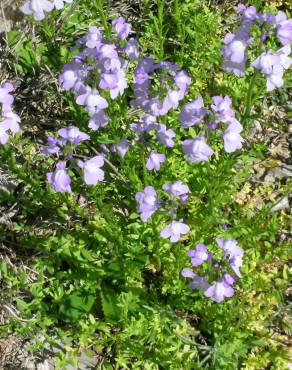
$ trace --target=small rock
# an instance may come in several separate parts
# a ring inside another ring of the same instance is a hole
[[[37,366],[37,370],[51,370],[51,368],[49,364],[48,360],[46,360],[42,363],[38,363]]]
[[[262,133],[262,129],[261,124],[257,121],[255,120],[253,123],[253,125],[249,131],[249,135],[250,139],[253,139],[254,136],[259,133]]]
[[[285,167],[278,167],[270,169],[264,179],[265,182],[273,182],[277,179],[281,180],[281,179],[289,177],[292,177],[292,171],[287,168],[287,166]]]
[[[260,165],[261,164],[255,164],[253,168],[255,172],[255,178],[258,180],[264,175],[266,171],[265,167]]]
[[[275,212],[290,208],[288,196],[286,196],[283,198],[274,205],[271,209],[272,212]]]

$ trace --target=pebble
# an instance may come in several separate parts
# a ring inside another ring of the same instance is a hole
[[[288,196],[285,196],[272,207],[271,210],[273,212],[282,211],[280,210],[288,209],[290,208]]]

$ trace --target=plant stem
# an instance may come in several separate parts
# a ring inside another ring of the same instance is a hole
[[[164,42],[165,40],[163,22],[164,24],[164,5],[163,1],[159,0],[157,1],[158,11],[158,29],[159,47],[159,58],[161,61],[164,57]]]
[[[251,111],[253,103],[253,91],[258,74],[258,73],[255,69],[255,71],[250,81],[250,82],[246,99],[246,106],[244,114],[244,118],[249,118],[250,116]]]
[[[110,37],[111,32],[109,27],[106,14],[103,8],[104,3],[103,2],[102,0],[98,0],[96,3],[96,7],[99,14],[100,15],[102,24],[104,28],[105,34],[108,37]]]

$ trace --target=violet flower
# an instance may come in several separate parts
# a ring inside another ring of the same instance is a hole
[[[78,105],[82,105],[86,106],[87,110],[90,112],[92,112],[104,109],[108,107],[108,104],[106,100],[101,96],[100,95],[98,91],[87,86],[85,90],[86,91],[81,92],[79,96],[76,98],[76,102]]]
[[[128,152],[129,148],[129,143],[127,139],[123,137],[120,141],[119,143],[112,145],[112,151],[114,152],[118,152],[121,158],[123,159],[127,152]]]
[[[58,134],[63,138],[62,142],[64,146],[67,142],[71,142],[73,145],[77,145],[81,142],[89,139],[90,137],[89,135],[79,130],[79,128],[74,126],[70,126],[67,128],[62,128],[58,130]]]
[[[205,245],[201,243],[197,244],[197,245],[195,250],[189,250],[188,255],[188,256],[192,257],[191,260],[192,265],[196,267],[197,266],[199,266],[209,259],[209,253]]]
[[[83,169],[84,173],[84,180],[87,185],[95,185],[99,182],[104,180],[104,171],[100,169],[104,164],[104,159],[102,155],[98,155],[86,161],[78,161],[78,166]]]
[[[9,139],[9,136],[7,132],[7,129],[4,124],[3,126],[0,122],[0,143],[4,145],[5,144],[6,144]]]
[[[171,195],[176,196],[180,196],[185,195],[189,193],[189,187],[179,180],[177,180],[172,183],[168,183],[163,185],[163,190],[164,190]]]
[[[251,65],[255,68],[261,71],[267,78],[267,91],[271,91],[276,88],[281,88],[284,84],[283,78],[284,70],[289,68],[292,63],[292,59],[288,57],[291,52],[291,48],[289,44],[280,49],[275,53],[269,51],[260,55]]]
[[[178,241],[181,237],[181,235],[187,234],[190,230],[189,226],[180,221],[172,221],[171,223],[161,230],[160,234],[162,238],[166,239],[170,238],[170,241],[173,243]]]
[[[240,135],[240,130],[239,132],[235,129],[232,128],[232,125],[230,125],[224,132],[223,136],[224,142],[224,148],[227,153],[230,153],[242,148],[243,139]]]
[[[204,292],[210,287],[210,284],[209,284],[204,276],[195,275],[193,281],[188,284],[191,289],[196,289],[200,290]]]
[[[182,144],[184,153],[186,154],[186,158],[190,163],[195,162],[208,161],[209,157],[214,153],[212,149],[206,144],[204,137],[200,136],[201,137],[197,137],[194,139],[190,139],[184,140]]]
[[[163,154],[158,153],[155,151],[151,151],[151,152],[146,164],[146,168],[150,171],[154,170],[154,169],[158,171],[160,170],[160,165],[166,161],[166,156]]]
[[[138,42],[134,38],[130,38],[126,45],[123,49],[129,59],[133,61],[138,60],[140,54],[140,50]]]
[[[226,240],[220,238],[216,238],[216,241],[219,247],[227,254],[231,257],[231,258],[239,255],[243,255],[244,251],[238,244],[236,240],[231,238],[230,238]]]
[[[181,275],[186,278],[192,278],[196,275],[195,274],[190,268],[185,268],[181,271]]]
[[[167,147],[172,147],[174,146],[174,142],[173,139],[175,136],[175,134],[173,130],[171,129],[167,129],[165,125],[164,124],[160,124],[158,125],[157,134],[157,140],[161,143]]]
[[[45,10],[46,12],[50,12],[54,9],[54,4],[47,0],[27,0],[23,6],[20,9],[24,14],[29,15],[33,15],[34,19],[39,21],[44,19],[45,17]]]
[[[146,188],[145,186],[144,192],[137,192],[135,198],[136,200],[139,204],[136,210],[140,213],[140,217],[143,222],[147,221],[159,207],[159,203],[155,189],[151,186],[147,186]]]
[[[234,294],[234,289],[224,281],[220,281],[213,283],[204,293],[205,296],[214,299],[217,303],[221,303],[224,299],[226,297],[232,297]]]
[[[287,17],[285,13],[281,11],[279,11],[275,18],[275,22],[277,26],[277,36],[282,44],[284,46],[289,44],[292,40],[292,19],[287,19]]]
[[[72,0],[53,0],[54,5],[57,10],[63,9],[65,5],[64,3],[66,3],[70,4],[74,1]]]
[[[126,39],[129,34],[131,30],[131,25],[125,22],[125,20],[123,17],[119,17],[111,22],[114,30],[118,37],[119,38],[122,40]]]
[[[10,83],[5,83],[4,85],[0,85],[0,103],[4,104],[5,105],[9,105],[9,106],[13,103],[14,99],[15,98],[11,95],[10,94],[14,89],[13,85]]]
[[[182,125],[183,128],[187,128],[203,122],[204,118],[207,113],[207,111],[203,108],[204,104],[203,99],[200,97],[190,103],[185,104],[179,116],[179,120],[181,121]]]
[[[102,127],[105,127],[108,123],[108,116],[104,113],[103,109],[92,115],[88,123],[88,127],[95,131]]]
[[[58,162],[56,166],[56,171],[47,174],[47,178],[50,184],[54,189],[57,192],[66,192],[70,193],[71,192],[71,188],[70,183],[71,185],[71,180],[69,176],[66,171],[66,163],[64,162]]]

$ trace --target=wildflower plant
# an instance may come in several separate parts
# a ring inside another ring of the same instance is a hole
[[[0,86],[0,114],[1,112],[0,119],[0,144],[6,144],[9,139],[9,135],[17,133],[20,129],[19,123],[21,119],[17,114],[12,111],[12,106],[14,99],[13,95],[11,94],[14,90],[14,86],[11,83],[7,82]]]
[[[260,336],[247,327],[251,316],[245,311],[256,285],[265,274],[256,270],[259,265],[266,246],[276,239],[277,219],[265,209],[251,216],[238,207],[233,197],[247,175],[249,162],[255,155],[246,139],[246,118],[250,115],[254,87],[260,72],[267,80],[266,90],[271,91],[284,86],[284,73],[290,66],[291,20],[281,11],[276,14],[260,12],[253,6],[239,5],[240,25],[232,34],[226,34],[220,55],[221,35],[217,34],[213,42],[201,28],[214,28],[217,18],[206,6],[198,2],[176,0],[169,5],[160,0],[144,14],[146,25],[142,31],[139,22],[130,24],[124,16],[113,14],[103,1],[27,0],[21,10],[36,20],[35,27],[43,39],[36,52],[37,73],[42,73],[44,63],[53,77],[58,76],[50,87],[60,101],[59,113],[46,126],[36,143],[28,147],[31,132],[23,130],[23,138],[9,146],[9,136],[19,131],[20,117],[12,110],[14,86],[8,82],[0,85],[0,134],[1,152],[24,188],[22,196],[18,198],[21,225],[13,230],[26,248],[35,248],[41,256],[36,260],[35,267],[39,274],[18,301],[19,311],[31,319],[31,333],[38,332],[41,321],[44,335],[51,330],[70,342],[68,348],[78,342],[81,347],[95,346],[98,337],[100,353],[104,354],[105,366],[156,368],[223,368],[240,367],[253,345],[245,339]],[[226,86],[216,86],[219,61],[223,63],[224,77],[227,81],[231,73],[250,82],[247,97],[235,98]],[[217,62],[210,63],[210,79],[193,58],[192,53],[208,58],[217,52]],[[235,349],[225,356],[225,349],[231,342]],[[35,219],[36,229],[31,228],[27,219]],[[4,199],[13,208],[10,197]],[[73,334],[65,332],[70,325]],[[244,115],[239,107],[245,104]],[[25,59],[22,53],[18,64]]]
[[[231,72],[240,77],[244,76],[247,68],[247,63],[266,77],[266,88],[268,92],[284,86],[283,74],[291,66],[292,60],[289,56],[291,52],[290,44],[292,40],[292,19],[288,19],[284,12],[280,11],[275,15],[269,12],[260,13],[254,6],[246,6],[242,4],[238,4],[237,11],[241,14],[240,25],[234,33],[228,33],[223,40],[225,45],[222,50],[224,58],[223,67],[227,72]],[[249,116],[252,103],[252,93],[256,78],[258,74],[254,70],[254,78],[251,79],[249,91],[247,98],[245,115]],[[271,42],[278,46],[277,50],[271,50]],[[251,49],[253,53],[249,52]]]

